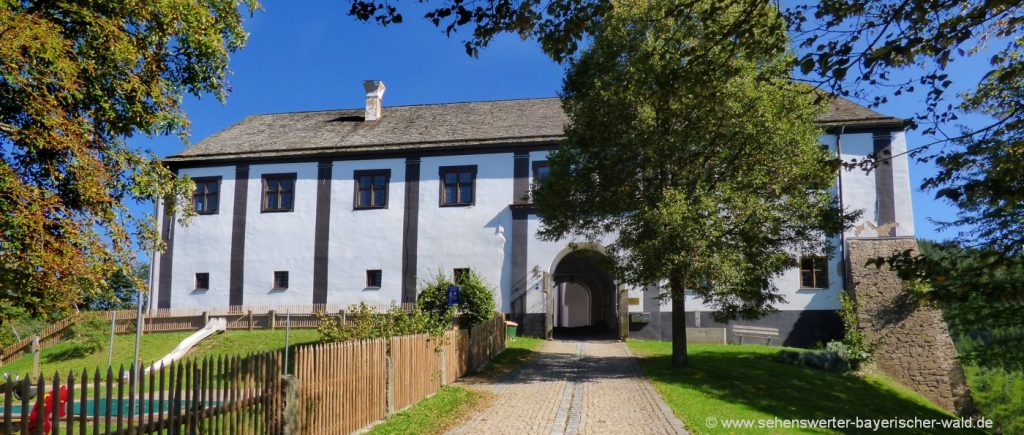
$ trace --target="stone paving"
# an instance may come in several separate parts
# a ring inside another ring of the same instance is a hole
[[[472,385],[466,387],[487,389],[497,395],[491,406],[481,411],[450,433],[459,434],[686,434],[683,426],[657,394],[649,382],[640,374],[637,362],[624,343],[617,341],[574,341],[561,340],[545,342],[538,350],[538,354],[522,367],[497,383]]]

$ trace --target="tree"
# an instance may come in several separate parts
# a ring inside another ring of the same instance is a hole
[[[960,244],[999,253],[1000,261],[1014,263],[1024,256],[1024,158],[1024,56],[1019,55],[1024,47],[1024,1],[970,2],[948,0],[828,0],[800,3],[786,10],[784,14],[799,55],[794,64],[803,73],[802,79],[826,91],[880,106],[891,98],[916,92],[924,96],[925,104],[913,119],[913,127],[936,139],[911,150],[909,155],[924,162],[934,161],[940,172],[924,180],[921,187],[960,209],[956,219],[939,223],[942,229],[958,231],[956,239]],[[536,38],[548,56],[560,62],[570,58],[613,8],[614,0],[555,0],[514,2],[509,0],[442,0],[424,17],[450,34],[464,28],[471,32],[464,42],[468,54],[475,55],[498,34],[509,31],[523,38]],[[401,11],[387,2],[372,0],[350,0],[350,15],[386,25],[403,21]],[[981,63],[988,67],[980,82],[963,84],[964,92],[954,92],[957,78],[948,71],[956,61]],[[721,0],[718,7],[752,11],[775,3],[767,0]],[[739,19],[723,36],[748,41],[755,22]],[[870,170],[894,156],[883,155],[870,157],[854,165]],[[958,120],[972,114],[987,120],[979,125],[965,125]],[[675,0],[680,9],[697,7],[699,0]],[[928,266],[905,262],[903,266],[925,271]],[[1024,301],[1024,290],[1013,294]]]
[[[89,294],[100,292],[108,278],[119,270],[129,276],[134,257],[133,242],[143,251],[162,249],[153,217],[137,218],[127,210],[125,203],[162,199],[187,218],[192,184],[187,178],[177,179],[153,154],[129,147],[124,140],[135,134],[177,134],[186,138],[188,122],[180,104],[184,95],[214,94],[223,100],[227,91],[226,78],[229,53],[242,47],[247,36],[242,27],[242,9],[255,10],[259,5],[253,0],[212,0],[201,2],[143,2],[113,0],[98,2],[7,1],[0,3],[0,244],[0,315],[6,316],[9,307],[25,307],[35,315],[60,316]]]
[[[86,295],[84,302],[85,307],[90,310],[117,310],[134,308],[139,300],[139,294],[149,294],[148,286],[144,285],[150,273],[150,265],[143,263],[138,263],[131,267],[131,275],[126,274],[123,270],[118,269],[106,281],[105,286],[100,293]]]
[[[837,167],[819,141],[817,94],[789,79],[791,56],[782,15],[770,5],[753,10],[720,7],[712,0],[682,6],[671,0],[617,2],[595,34],[591,45],[569,64],[561,99],[569,119],[565,142],[549,156],[550,173],[535,193],[542,223],[541,238],[614,238],[609,248],[623,280],[638,285],[667,281],[673,315],[673,366],[686,365],[685,292],[689,290],[712,306],[717,320],[757,318],[772,311],[773,304],[785,300],[771,280],[797,263],[794,255],[832,253],[828,238],[838,235],[853,217],[840,212],[831,193]],[[749,23],[750,38],[739,40],[728,36],[739,21]]]

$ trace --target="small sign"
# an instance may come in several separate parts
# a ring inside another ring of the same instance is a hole
[[[628,298],[628,304],[631,305],[639,305],[640,303],[640,298],[636,298],[630,297],[632,298]]]
[[[459,303],[459,287],[455,285],[450,285],[447,289],[447,306],[451,307]]]

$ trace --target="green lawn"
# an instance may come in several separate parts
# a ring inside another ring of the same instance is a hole
[[[506,349],[501,353],[492,359],[489,364],[482,369],[478,374],[490,378],[495,378],[507,373],[533,356],[536,350],[545,340],[537,338],[527,337],[516,337],[515,340],[510,340],[506,342]]]
[[[463,417],[484,406],[489,402],[489,397],[484,392],[452,386],[444,386],[435,395],[422,400],[406,410],[389,417],[369,431],[370,434],[433,434],[442,433],[456,425]],[[512,370],[532,357],[535,351],[545,340],[527,337],[518,337],[514,340],[507,341],[505,350],[497,356],[475,376],[490,379],[497,378]]]
[[[281,349],[284,347],[284,330],[261,330],[255,331],[233,330],[212,336],[199,343],[187,354],[187,358],[215,356],[243,355]],[[101,351],[83,357],[69,355],[70,344],[60,343],[43,349],[40,360],[41,372],[49,378],[55,371],[63,375],[72,369],[79,375],[83,368],[93,369],[98,367],[105,370],[107,365],[108,351],[106,343]],[[140,349],[141,358],[146,364],[159,359],[174,349],[180,341],[192,334],[193,332],[145,333]],[[134,335],[115,335],[113,366],[115,372],[122,363],[127,367],[131,362],[134,350]],[[289,342],[292,346],[313,343],[319,338],[316,329],[297,329],[290,332]],[[0,367],[0,372],[11,372],[23,376],[32,370],[32,356],[26,356]]]
[[[486,402],[486,395],[482,392],[451,386],[445,386],[432,396],[419,402],[407,409],[389,417],[371,429],[368,434],[435,434],[442,433],[454,426],[461,418]]]
[[[74,370],[79,376],[83,368],[87,368],[91,371],[95,368],[106,369],[108,358],[108,341],[103,344],[102,350],[82,357],[70,355],[69,351],[72,346],[66,342],[60,343],[43,349],[40,358],[41,372],[49,378],[55,371],[63,376],[70,370]],[[174,349],[180,341],[189,336],[192,332],[176,332],[172,333],[162,333],[146,334],[140,348],[140,358],[144,361],[153,361],[162,357]],[[135,335],[115,335],[113,366],[115,372],[122,363],[127,368],[131,363],[134,352]],[[10,363],[0,366],[0,372],[9,372],[23,376],[32,371],[32,355],[27,355]]]
[[[765,430],[725,430],[720,427],[709,428],[707,422],[710,416],[720,421],[727,419],[815,419],[842,418],[881,419],[904,418],[952,419],[952,416],[912,391],[883,376],[877,375],[860,376],[834,373],[772,361],[771,357],[782,349],[777,347],[742,345],[689,345],[690,366],[679,371],[670,367],[671,343],[656,341],[631,341],[627,345],[639,357],[642,370],[671,408],[684,422],[687,429],[693,433],[772,433]],[[775,433],[828,433],[823,431],[783,429]],[[916,432],[903,429],[902,433],[941,433],[941,431],[920,429]],[[844,433],[859,433],[849,429]]]

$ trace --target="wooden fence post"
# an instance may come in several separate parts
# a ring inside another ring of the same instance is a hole
[[[248,310],[247,317],[248,315],[248,329],[250,332],[253,331],[254,326],[253,317],[253,312],[252,310]]]
[[[395,371],[394,362],[391,354],[390,345],[386,355],[386,415],[392,415],[395,411]]]
[[[447,359],[446,357],[447,351],[443,341],[446,338],[442,335],[441,339],[442,343],[439,354],[440,378],[440,385],[444,386],[448,384],[447,363]]]
[[[300,382],[294,375],[281,375],[281,382],[282,388],[281,392],[282,410],[282,433],[285,435],[299,434],[300,424],[299,413],[301,404],[299,398],[299,394]]]
[[[202,314],[202,324],[199,328],[205,327],[209,322],[209,313],[205,311]]]
[[[269,329],[271,330],[275,330],[276,328],[276,310],[269,310],[268,313],[268,317]]]

